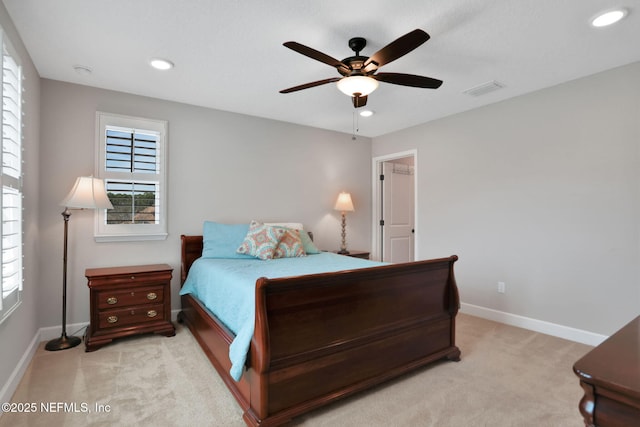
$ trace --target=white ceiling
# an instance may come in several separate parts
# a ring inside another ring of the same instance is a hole
[[[335,69],[281,46],[284,41],[296,41],[339,59],[353,55],[347,44],[350,37],[361,36],[369,42],[362,55],[368,56],[409,31],[420,27],[432,36],[430,40],[407,55],[382,67],[381,71],[424,75],[445,81],[438,90],[410,88],[384,83],[370,96],[367,107],[377,112],[372,118],[358,118],[358,135],[373,137],[640,60],[640,2],[636,0],[366,0],[276,0],[3,0],[32,58],[41,77],[109,89],[350,133],[354,130],[354,111],[350,98],[339,92],[333,83],[289,94],[280,94],[278,90],[339,75]],[[618,6],[625,6],[631,13],[614,27],[594,29],[588,23],[597,12]],[[469,96],[462,91],[495,80],[506,87],[479,97]],[[175,69],[163,72],[151,68],[147,62],[155,56],[174,61]],[[93,72],[88,76],[76,73],[74,65],[88,66]]]

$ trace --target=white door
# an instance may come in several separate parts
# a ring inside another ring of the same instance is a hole
[[[384,261],[395,263],[409,262],[414,260],[414,180],[413,165],[390,162],[383,162],[382,198],[383,202],[383,248],[382,257]]]

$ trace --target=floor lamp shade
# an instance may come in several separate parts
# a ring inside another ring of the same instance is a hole
[[[341,238],[342,237],[340,250],[337,252],[340,254],[350,254],[347,250],[346,243],[346,211],[354,211],[354,208],[350,193],[345,192],[341,192],[339,195],[334,207],[334,210],[337,210],[341,212],[342,224]]]
[[[66,208],[62,213],[64,221],[63,271],[62,310],[62,333],[60,338],[49,341],[45,346],[46,350],[53,351],[62,350],[74,347],[80,344],[81,340],[79,337],[71,336],[67,336],[66,329],[66,306],[67,284],[67,269],[68,225],[71,214],[70,209],[111,209],[113,207],[106,193],[104,183],[102,179],[91,177],[78,177],[74,185],[71,190],[60,204]]]
[[[103,179],[91,177],[78,177],[72,189],[59,205],[74,209],[112,209],[113,207],[106,193]]]

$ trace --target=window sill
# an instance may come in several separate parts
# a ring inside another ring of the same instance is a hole
[[[95,235],[94,238],[96,242],[113,242],[136,241],[153,241],[166,240],[168,233],[158,233],[156,234],[135,234],[113,235]]]

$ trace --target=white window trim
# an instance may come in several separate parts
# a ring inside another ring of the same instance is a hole
[[[167,227],[167,155],[168,125],[167,121],[120,115],[102,112],[96,112],[96,150],[95,175],[105,180],[112,179],[133,179],[139,181],[150,181],[150,174],[130,174],[106,171],[105,165],[106,159],[106,127],[113,126],[131,129],[141,129],[159,132],[158,166],[159,172],[152,181],[158,181],[160,189],[160,199],[159,203],[160,217],[159,224],[106,224],[106,210],[96,210],[95,219],[95,232],[94,237],[96,242],[133,241],[166,240],[168,234]]]
[[[15,272],[18,288],[5,298],[2,291],[4,281],[4,277],[0,278],[0,324],[10,317],[22,303],[24,277],[23,273],[24,267],[23,259],[24,255],[23,247],[24,243],[24,217],[22,201],[24,196],[22,184],[23,180],[22,151],[24,147],[23,138],[24,138],[22,121],[23,113],[22,103],[23,80],[21,59],[17,54],[5,33],[0,26],[0,56],[3,56],[5,48],[9,55],[16,64],[18,73],[17,96],[16,102],[18,107],[16,124],[18,133],[19,150],[18,157],[19,176],[15,177],[0,171],[0,188],[2,188],[2,195],[0,195],[0,211],[4,207],[4,186],[14,191],[19,197],[16,208],[18,209],[20,222],[19,228],[20,232],[18,252],[18,264]],[[0,58],[0,98],[4,96],[3,67],[4,58]],[[0,107],[0,132],[4,132],[2,115],[4,107]],[[0,231],[4,242],[4,234],[3,225],[0,221]],[[0,147],[0,164],[2,164],[3,151],[4,147]],[[4,247],[1,254],[0,258],[4,257]],[[4,133],[0,135],[0,139],[4,138]],[[5,142],[0,140],[1,144]]]

